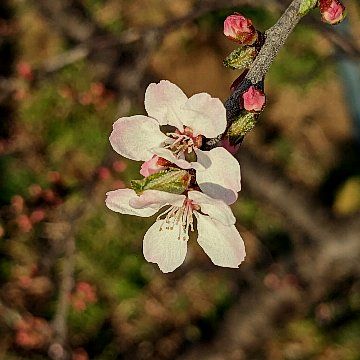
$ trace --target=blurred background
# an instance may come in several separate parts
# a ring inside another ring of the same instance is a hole
[[[140,164],[121,158],[111,148],[108,139],[114,121],[120,116],[144,113],[143,99],[146,86],[151,82],[167,79],[177,84],[188,94],[205,91],[224,100],[229,96],[230,85],[239,73],[222,67],[222,60],[236,47],[222,35],[223,18],[237,10],[250,18],[259,30],[264,31],[276,22],[288,1],[258,0],[62,0],[0,0],[0,359],[69,359],[76,360],[149,359],[210,360],[279,359],[360,360],[360,158],[359,154],[360,124],[360,3],[355,0],[346,1],[348,21],[333,28],[321,23],[318,11],[314,11],[298,25],[272,66],[266,80],[267,106],[258,125],[247,137],[240,151],[243,189],[233,210],[247,249],[247,258],[238,270],[215,267],[192,238],[186,263],[173,273],[165,275],[143,259],[142,238],[152,220],[114,214],[104,206],[105,191],[129,186],[130,179],[138,179]]]

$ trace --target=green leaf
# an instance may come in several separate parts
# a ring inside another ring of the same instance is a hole
[[[254,113],[248,112],[244,112],[246,113],[241,114],[231,125],[228,131],[228,135],[230,139],[231,143],[236,143],[238,138],[239,139],[242,137],[247,133],[253,129],[256,123],[256,117]]]
[[[318,0],[302,0],[302,1],[299,8],[299,13],[302,17],[303,16],[306,14],[317,5]]]
[[[223,62],[223,63],[225,67],[229,67],[233,69],[237,69],[244,70],[250,66],[255,58],[257,54],[256,48],[252,47],[243,47],[234,50]]]
[[[191,176],[186,170],[172,169],[167,169],[154,174],[147,177],[141,180],[132,180],[131,185],[133,189],[138,195],[147,190],[158,190],[176,194],[182,194],[187,188],[189,184]]]

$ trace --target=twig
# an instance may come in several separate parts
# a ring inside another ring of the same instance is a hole
[[[239,98],[244,89],[245,88],[252,84],[257,84],[263,80],[279,51],[285,43],[288,37],[302,17],[298,13],[301,0],[293,0],[292,2],[275,25],[265,32],[265,42],[256,58],[252,64],[245,78],[240,87],[229,97],[225,103],[225,105],[227,112],[228,121],[233,120],[238,114],[240,110],[239,105]]]

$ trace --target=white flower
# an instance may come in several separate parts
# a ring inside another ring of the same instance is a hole
[[[221,199],[230,204],[236,201],[238,192],[241,188],[240,181],[240,167],[238,163],[228,151],[223,148],[216,148],[209,151],[199,150],[205,138],[213,138],[223,133],[226,128],[226,111],[221,101],[205,93],[196,94],[188,98],[179,87],[166,80],[162,80],[157,84],[153,83],[148,86],[145,95],[145,108],[149,116],[138,115],[129,117],[122,117],[114,123],[110,139],[112,147],[121,155],[133,160],[146,162],[150,161],[151,165],[145,164],[145,168],[153,165],[155,155],[165,159],[183,169],[188,169],[192,168],[196,170],[196,180],[201,190],[208,195],[217,199]],[[163,125],[171,125],[175,130],[165,134],[159,128]]]
[[[161,271],[165,273],[173,271],[182,264],[185,259],[187,251],[188,232],[193,230],[193,215],[197,220],[198,242],[215,265],[233,268],[237,268],[245,257],[245,249],[243,241],[235,226],[235,219],[229,206],[222,201],[214,199],[201,192],[193,190],[188,191],[186,195],[180,195],[154,190],[146,190],[139,197],[134,190],[126,189],[121,189],[107,192],[106,206],[112,210],[120,213],[146,217],[151,216],[165,206],[169,207],[159,215],[155,223],[149,228],[144,237],[143,248],[145,259],[150,262],[157,263]]]

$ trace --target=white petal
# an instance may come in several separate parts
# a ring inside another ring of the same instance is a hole
[[[130,159],[140,161],[145,161],[152,158],[153,154],[150,149],[155,147],[159,147],[163,141],[167,140],[167,136],[160,131],[159,125],[154,119],[141,115],[135,115],[137,116],[123,117],[117,120],[113,125],[113,130],[110,136],[110,142],[114,150],[121,155]]]
[[[178,158],[177,158],[171,150],[164,148],[155,148],[151,150],[154,154],[155,154],[167,160],[176,165],[182,169],[190,169],[191,167],[191,163],[190,163],[184,159]]]
[[[234,225],[226,226],[216,220],[212,219],[208,216],[202,215],[198,213],[194,213],[197,218],[198,242],[205,252],[210,258],[215,265],[233,268],[237,268],[246,256],[244,243],[239,233]]]
[[[224,133],[227,124],[226,117],[226,110],[219,98],[213,98],[207,93],[194,94],[191,98],[190,97],[183,107],[184,115],[185,113],[184,121],[185,125],[193,129],[195,135],[203,135],[209,138],[215,137],[220,134]]]
[[[144,237],[143,248],[144,257],[148,262],[157,263],[161,271],[165,273],[172,272],[184,262],[187,251],[187,241],[183,239],[183,228],[180,224],[172,229],[166,229],[166,223],[162,220],[157,221],[149,228]],[[181,235],[179,239],[179,234]]]
[[[179,87],[167,80],[162,80],[158,83],[151,83],[147,88],[145,95],[145,108],[149,116],[154,117],[162,125],[171,125],[176,127],[181,130],[183,130],[183,123],[182,121],[183,117],[181,107],[184,105],[188,98]]]
[[[209,167],[211,164],[211,160],[208,155],[208,151],[204,151],[199,149],[196,149],[194,150],[197,156],[197,161],[193,163],[192,164],[192,168],[194,168],[196,170],[202,170]]]
[[[111,191],[106,193],[106,206],[113,211],[118,212],[124,214],[139,216],[144,217],[148,217],[154,215],[158,209],[147,208],[137,209],[132,207],[129,203],[130,200],[138,197],[134,190],[130,189],[118,189],[120,190]]]
[[[224,203],[223,201],[214,199],[210,197],[205,194],[198,191],[188,191],[188,198],[201,207],[201,212],[206,214],[210,216],[210,217],[219,221],[225,225],[231,225],[235,224],[236,220],[229,206]]]
[[[227,205],[234,203],[237,199],[237,192],[241,190],[241,183],[240,166],[237,160],[225,149],[221,147],[218,147],[211,150],[207,153],[211,161],[211,165],[205,169],[197,169],[196,174],[196,180],[201,190],[210,197],[224,201]]]
[[[139,196],[135,197],[130,200],[130,205],[134,207],[135,209],[150,208],[159,210],[162,207],[166,205],[182,206],[186,197],[183,195],[174,194],[162,191],[156,190],[146,190]]]

